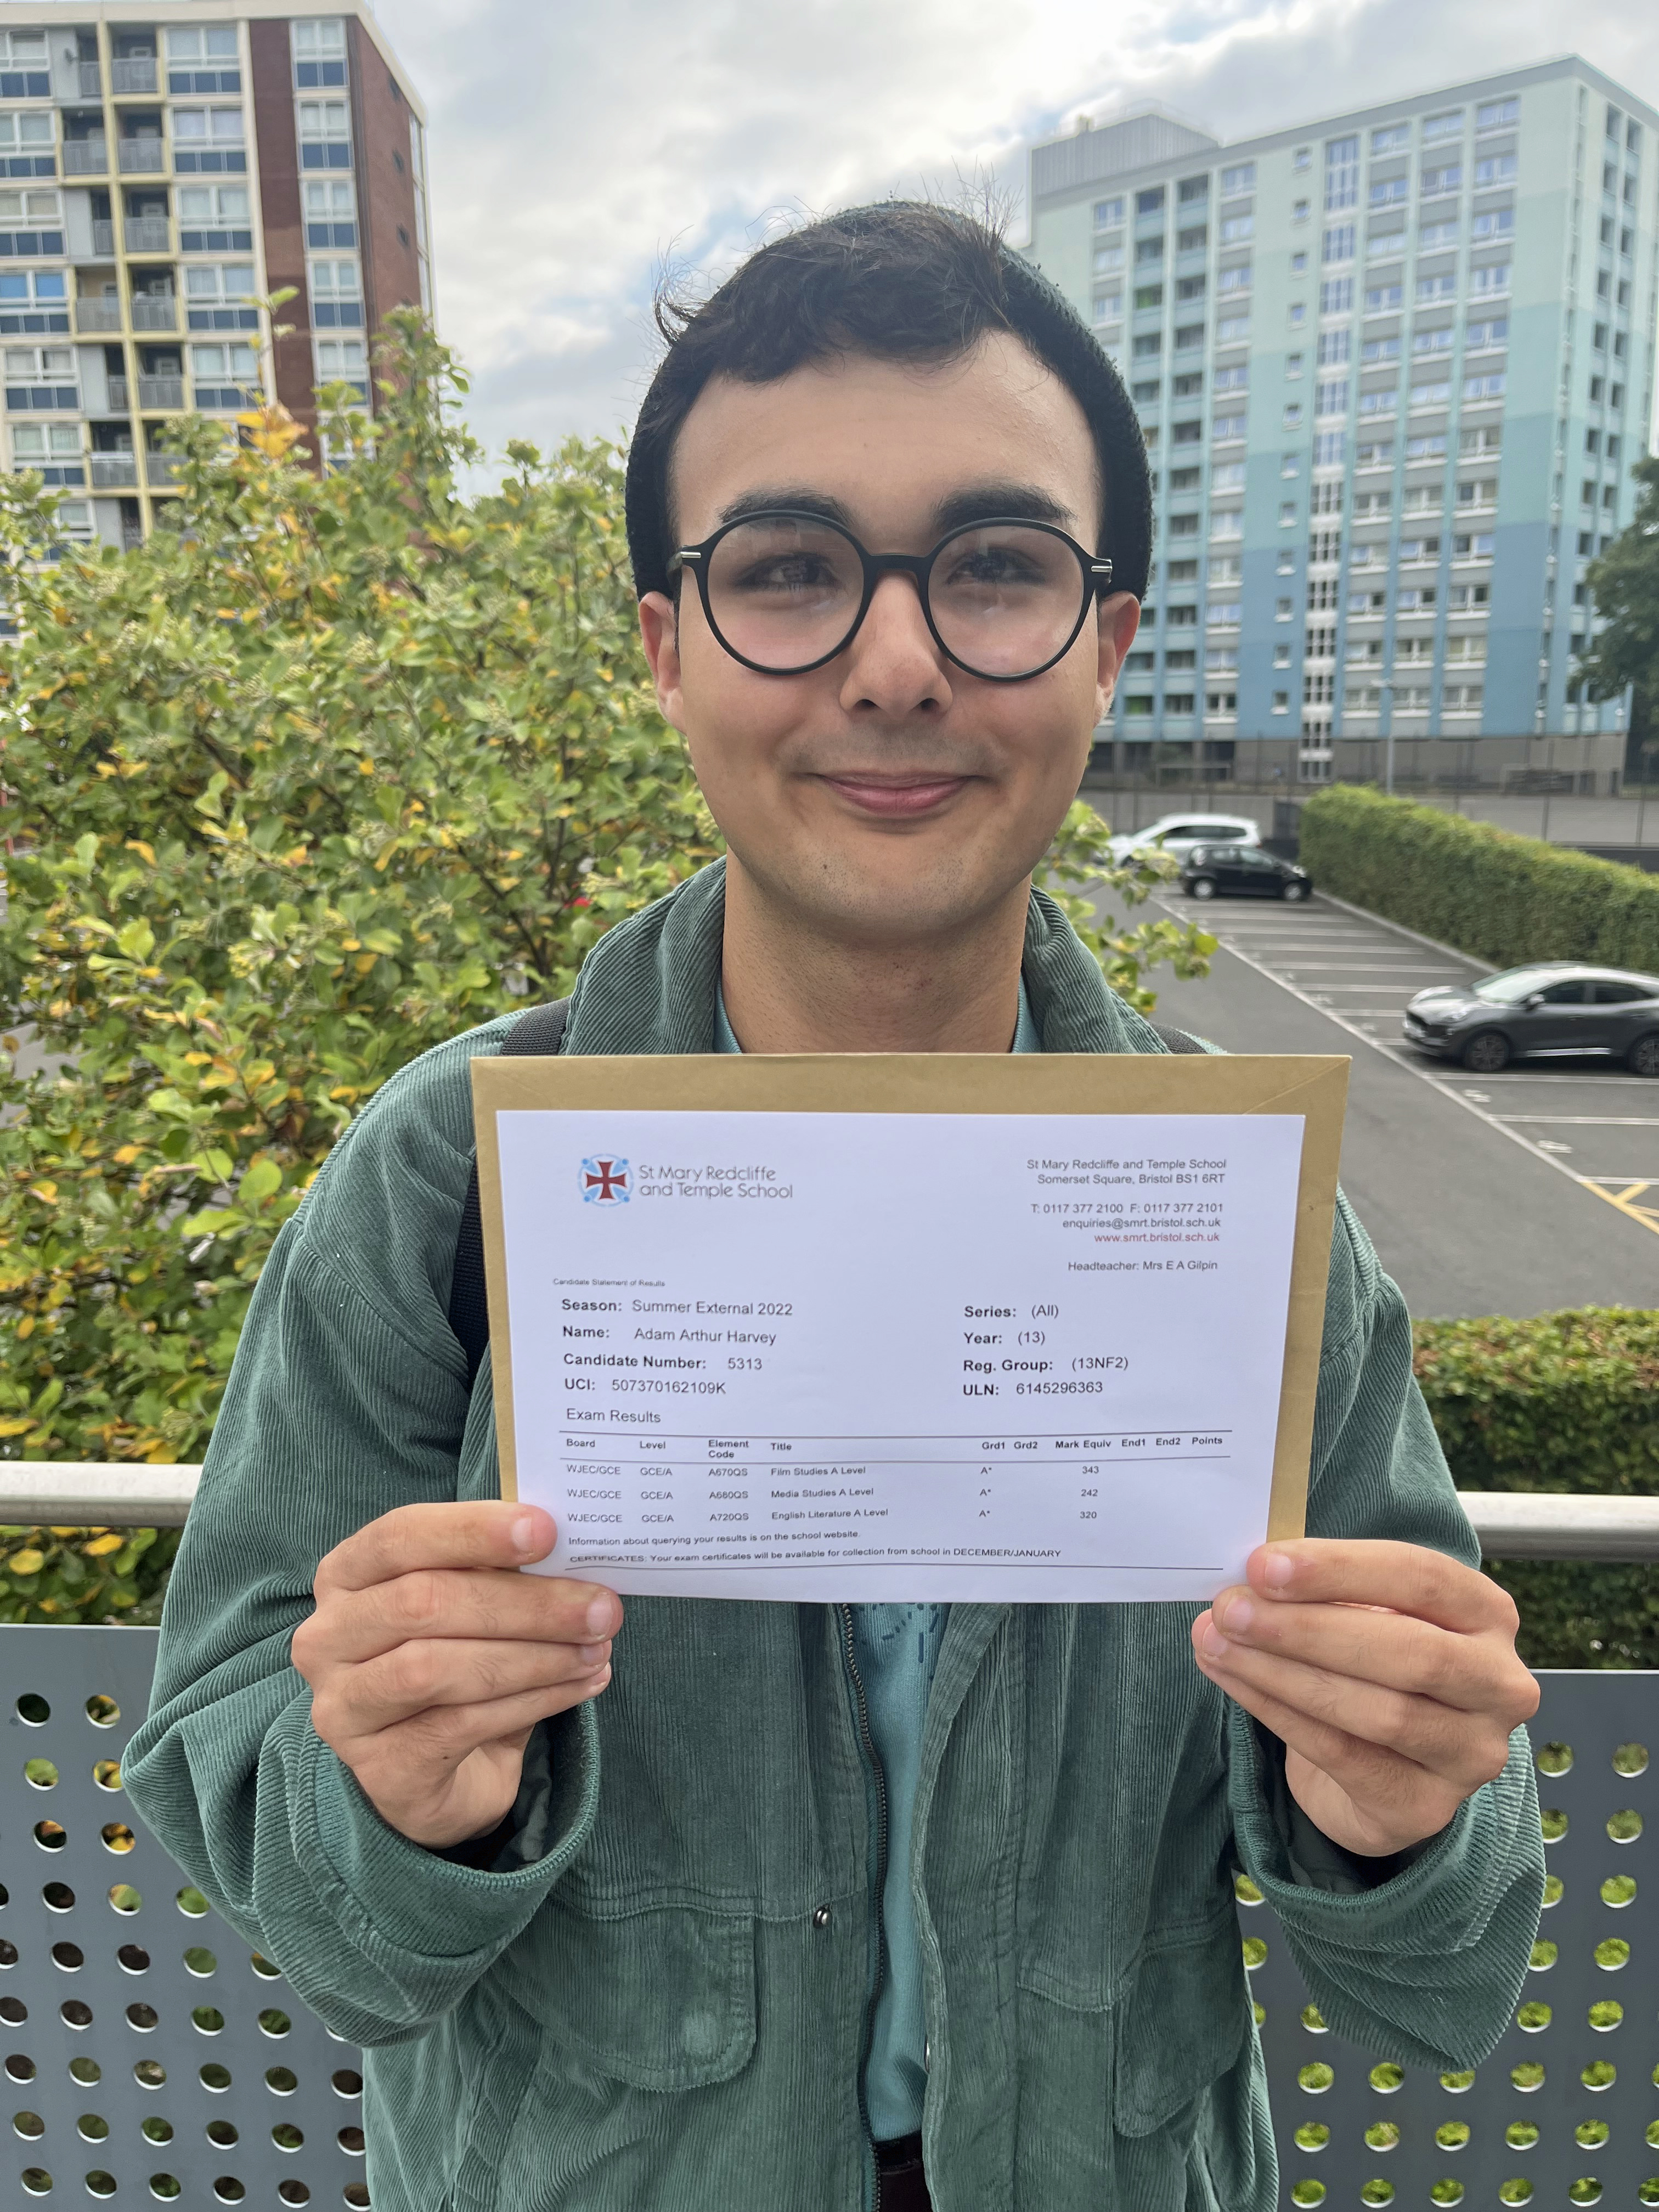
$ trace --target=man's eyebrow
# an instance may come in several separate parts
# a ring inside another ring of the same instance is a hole
[[[852,514],[842,500],[804,486],[762,488],[744,493],[725,505],[719,512],[718,521],[720,525],[739,520],[755,514],[785,509],[814,515],[852,529]]]
[[[1064,527],[1075,527],[1078,519],[1073,509],[1039,487],[1006,481],[968,486],[946,496],[933,508],[933,525],[941,536],[955,529],[994,517],[1044,522]]]

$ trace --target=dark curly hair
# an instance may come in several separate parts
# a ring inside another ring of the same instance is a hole
[[[705,384],[719,374],[760,385],[781,379],[804,364],[851,352],[896,362],[957,360],[989,331],[1011,332],[1068,388],[1084,410],[1098,455],[1104,505],[1097,550],[1113,559],[1115,588],[1145,596],[1151,544],[1150,482],[1143,434],[1121,379],[1091,334],[1054,286],[982,221],[936,205],[896,202],[852,210],[815,222],[759,249],[700,307],[659,296],[655,318],[668,348],[647,391],[633,436],[625,483],[629,547],[639,595],[672,589],[667,564],[676,546],[668,489],[673,451],[680,429]]]

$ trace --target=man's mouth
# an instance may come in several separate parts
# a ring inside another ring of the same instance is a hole
[[[896,775],[854,771],[838,775],[826,774],[820,779],[854,807],[871,815],[890,818],[906,818],[924,815],[950,800],[971,780],[967,776],[919,773]]]

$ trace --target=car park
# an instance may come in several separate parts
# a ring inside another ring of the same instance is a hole
[[[1474,983],[1437,987],[1415,994],[1405,1010],[1403,1032],[1407,1042],[1432,1057],[1452,1060],[1479,1074],[1496,1074],[1513,1060],[1591,1056],[1615,1060],[1642,1077],[1659,1077],[1659,975],[1577,963],[1534,963],[1488,975]]]
[[[1237,842],[1197,846],[1187,855],[1179,879],[1188,896],[1202,900],[1221,896],[1275,897],[1292,903],[1307,900],[1313,888],[1311,874],[1297,864],[1272,854],[1260,845]]]
[[[1196,845],[1230,842],[1255,845],[1260,843],[1259,827],[1252,818],[1224,814],[1168,813],[1142,830],[1113,836],[1109,842],[1115,860],[1120,862],[1147,848],[1158,848],[1182,861]]]

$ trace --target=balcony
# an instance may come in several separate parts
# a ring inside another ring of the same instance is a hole
[[[87,299],[76,301],[75,325],[77,332],[83,334],[107,331],[118,331],[122,326],[119,300]]]
[[[93,252],[95,258],[112,258],[115,252],[113,221],[94,219],[92,224]]]
[[[166,151],[164,140],[158,137],[121,140],[118,143],[118,167],[122,174],[163,174],[166,167]]]
[[[108,400],[110,411],[118,413],[129,411],[131,405],[131,389],[129,380],[124,376],[111,375],[107,380]]]
[[[183,376],[179,374],[141,375],[137,380],[138,404],[142,410],[182,409],[185,404]]]
[[[181,456],[149,451],[145,457],[147,483],[152,488],[168,488],[176,484],[181,463]]]
[[[89,457],[92,489],[118,489],[137,487],[137,457],[131,453],[115,453],[101,454],[94,453]]]
[[[82,139],[64,140],[61,150],[63,174],[66,177],[76,175],[103,175],[108,173],[107,140],[98,136]]]
[[[135,293],[131,301],[131,319],[133,330],[172,332],[177,328],[177,301],[174,294],[167,293]]]
[[[95,60],[81,60],[78,64],[78,79],[79,96],[83,100],[100,100],[102,96],[101,74],[99,63]]]
[[[123,225],[126,251],[132,254],[165,253],[171,251],[170,220],[165,216],[127,216]],[[94,247],[99,226],[94,222]]]
[[[158,70],[155,57],[134,56],[112,59],[111,90],[115,95],[155,94],[158,89]]]

